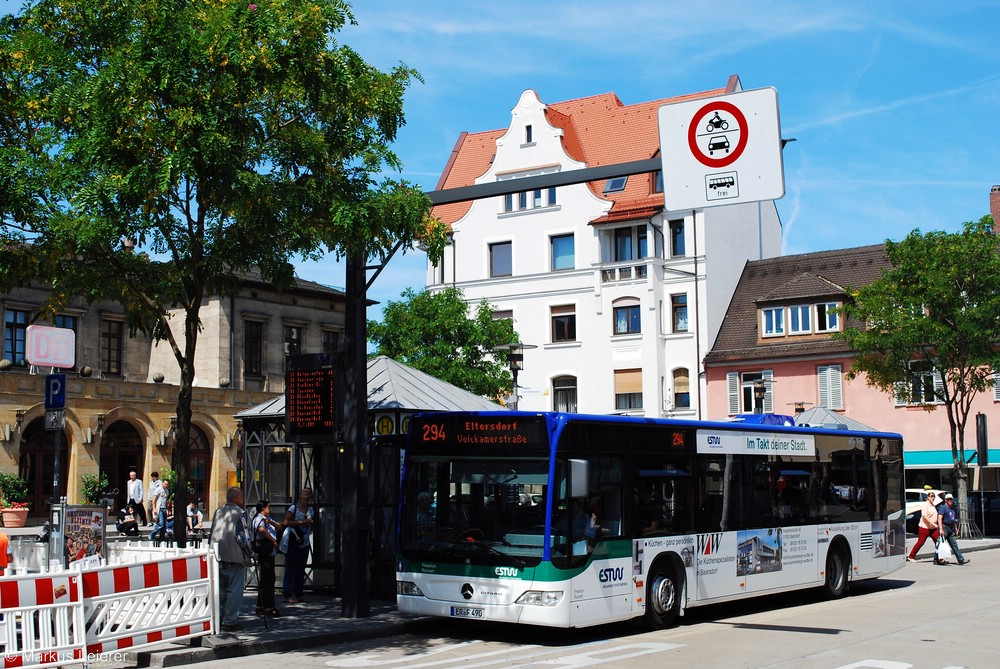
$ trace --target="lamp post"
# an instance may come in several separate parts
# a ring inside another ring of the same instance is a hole
[[[523,350],[538,348],[534,345],[524,344],[516,342],[493,347],[493,351],[505,351],[509,368],[512,374],[512,400],[510,404],[511,409],[516,411],[518,408],[518,373],[523,367]]]

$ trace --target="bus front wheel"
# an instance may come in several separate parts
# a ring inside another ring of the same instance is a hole
[[[664,566],[659,566],[652,571],[648,578],[646,608],[646,622],[653,629],[662,629],[670,626],[673,622],[679,609],[680,599],[680,581],[674,571]]]
[[[849,560],[846,551],[840,546],[832,546],[827,554],[824,592],[828,599],[840,598],[846,593],[848,585],[848,568]]]

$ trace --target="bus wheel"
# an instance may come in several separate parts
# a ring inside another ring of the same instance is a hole
[[[832,546],[827,554],[826,565],[826,575],[824,587],[825,596],[830,599],[840,598],[845,594],[848,584],[848,558],[843,548],[839,546]]]
[[[645,614],[648,626],[653,629],[662,629],[671,626],[678,611],[680,602],[680,583],[674,571],[664,566],[657,566],[650,574],[648,578],[646,607]]]

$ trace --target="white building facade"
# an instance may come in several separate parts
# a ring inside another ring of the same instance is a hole
[[[518,377],[518,409],[657,416],[702,417],[706,403],[702,358],[711,348],[746,260],[778,256],[782,231],[773,202],[715,207],[703,210],[673,211],[665,210],[661,173],[654,172],[435,207],[434,214],[451,226],[452,244],[439,264],[428,267],[427,289],[460,288],[471,305],[487,298],[497,318],[512,317],[521,342],[528,345]],[[732,76],[726,89],[626,106],[612,93],[546,105],[529,89],[521,95],[506,129],[461,135],[438,185],[438,190],[659,157],[657,110],[666,103],[739,91],[739,78]]]

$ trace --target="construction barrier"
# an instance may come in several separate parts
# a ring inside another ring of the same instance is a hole
[[[0,614],[3,618],[2,649],[4,667],[45,667],[84,663],[85,667],[94,659],[125,650],[133,651],[168,641],[176,641],[214,633],[217,616],[217,589],[214,557],[207,550],[192,554],[123,566],[99,566],[53,574],[21,575],[0,579]]]

